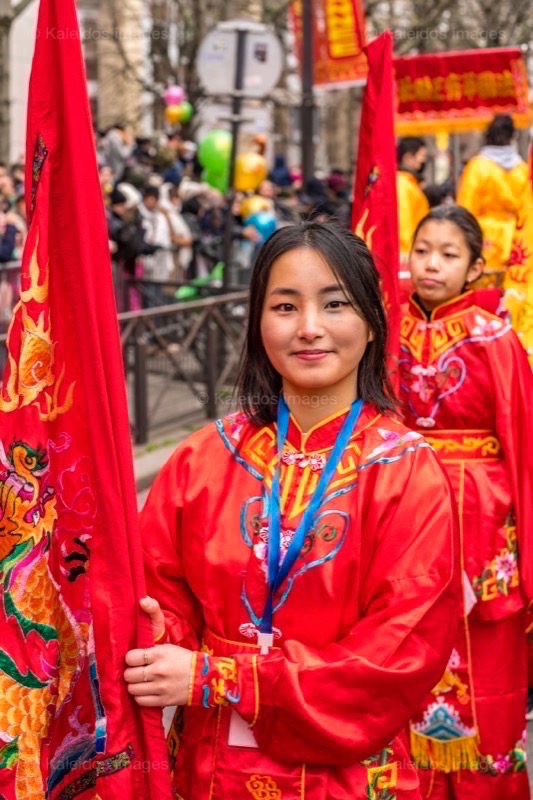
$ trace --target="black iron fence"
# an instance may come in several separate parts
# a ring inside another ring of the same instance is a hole
[[[183,427],[200,417],[214,418],[220,413],[226,413],[232,408],[232,390],[244,341],[248,298],[248,292],[242,290],[212,297],[119,314],[122,344],[129,390],[131,420],[135,441],[140,444],[145,443],[152,431]]]

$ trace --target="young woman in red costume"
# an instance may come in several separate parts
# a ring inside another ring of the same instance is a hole
[[[423,796],[435,800],[527,800],[529,793],[525,759],[525,709],[527,688],[525,612],[533,593],[533,562],[531,520],[533,512],[533,430],[531,412],[533,381],[524,350],[510,326],[478,304],[484,296],[467,288],[483,271],[481,230],[475,218],[465,208],[448,206],[433,209],[417,227],[409,263],[415,291],[401,322],[400,376],[406,424],[421,432],[439,455],[451,481],[459,507],[464,595],[463,620],[446,670],[411,723],[411,751],[420,771]]]
[[[333,226],[309,223],[280,229],[263,247],[253,272],[249,326],[239,389],[240,411],[207,426],[180,445],[155,482],[142,515],[149,599],[144,601],[158,643],[152,648],[129,652],[125,677],[131,693],[141,706],[182,706],[170,735],[175,795],[184,800],[394,800],[420,800],[416,771],[410,763],[402,730],[447,663],[457,623],[460,594],[455,511],[450,486],[435,456],[420,434],[409,431],[394,415],[394,404],[385,371],[386,327],[377,271],[363,241]]]

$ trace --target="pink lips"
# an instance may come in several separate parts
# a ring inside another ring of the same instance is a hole
[[[438,287],[442,285],[441,282],[431,279],[423,279],[419,282],[421,286],[428,288],[433,288]]]
[[[328,351],[314,350],[308,350],[304,351],[299,351],[294,353],[298,358],[307,361],[318,361],[324,359],[329,353]]]

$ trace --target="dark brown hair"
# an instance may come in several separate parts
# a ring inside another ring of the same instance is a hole
[[[247,337],[241,361],[237,387],[240,406],[250,419],[258,424],[268,424],[276,419],[278,399],[281,391],[282,379],[269,360],[263,345],[261,335],[261,320],[270,273],[275,260],[289,251],[304,247],[309,248],[321,254],[345,290],[348,297],[368,324],[374,338],[368,343],[358,368],[358,395],[365,401],[373,403],[381,413],[394,410],[396,402],[386,368],[387,323],[380,288],[379,275],[368,247],[362,239],[345,229],[330,223],[307,222],[281,228],[262,246],[253,270],[250,291],[250,301]]]
[[[495,115],[493,119],[487,128],[485,134],[485,141],[486,145],[501,146],[509,145],[512,141],[514,136],[515,130],[513,119],[510,114],[501,113]]]

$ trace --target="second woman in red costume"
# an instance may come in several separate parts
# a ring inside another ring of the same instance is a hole
[[[527,687],[525,613],[533,592],[533,560],[531,522],[533,511],[533,426],[531,412],[533,381],[524,350],[510,326],[478,304],[483,296],[467,288],[482,273],[482,234],[475,217],[461,207],[439,207],[430,212],[417,228],[410,260],[412,279],[416,290],[402,319],[400,368],[402,397],[408,425],[422,433],[440,456],[453,485],[459,507],[464,595],[463,619],[447,668],[411,725],[411,751],[420,768],[423,796],[435,800],[526,800],[530,796],[525,765],[525,712]]]

